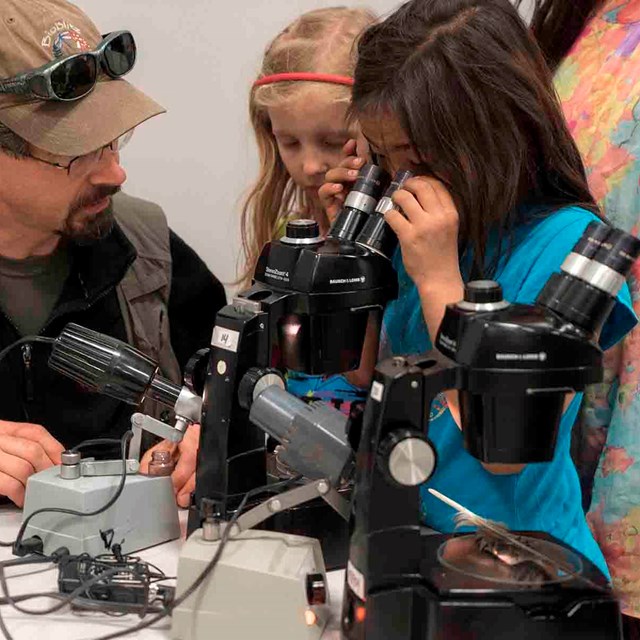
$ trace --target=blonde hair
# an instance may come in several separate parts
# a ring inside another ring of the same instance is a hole
[[[281,158],[271,129],[268,108],[280,105],[311,86],[318,87],[321,83],[293,81],[270,84],[252,88],[249,103],[250,117],[257,141],[260,165],[259,177],[245,200],[241,216],[241,226],[244,266],[238,283],[243,287],[249,284],[262,247],[274,238],[286,219],[290,217],[294,206],[304,212],[309,210],[309,203],[304,193],[291,179]],[[369,9],[359,8],[334,7],[311,11],[302,15],[280,33],[266,49],[259,77],[278,73],[295,72],[327,73],[348,76],[353,76],[356,58],[356,41],[360,33],[377,19]],[[344,85],[323,84],[322,88],[337,102],[349,103],[351,96],[351,87]]]

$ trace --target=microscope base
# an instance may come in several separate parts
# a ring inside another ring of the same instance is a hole
[[[43,513],[34,517],[26,529],[24,537],[37,536],[43,540],[45,555],[62,546],[67,547],[71,554],[87,553],[93,556],[108,552],[105,539],[111,543],[121,543],[123,553],[129,553],[179,538],[180,532],[177,507],[170,477],[152,477],[140,475],[128,475],[121,496],[108,510],[96,516],[80,517],[57,513]],[[113,496],[120,482],[120,476],[97,476],[62,479],[59,466],[49,468],[30,477],[27,484],[25,503],[23,514],[25,518],[41,508],[62,508],[85,512],[95,511]]]
[[[561,580],[537,586],[512,580],[499,580],[491,570],[497,564],[487,559],[484,567],[490,579],[485,578],[479,573],[463,571],[460,564],[455,568],[453,562],[465,561],[468,556],[461,555],[454,559],[443,547],[444,543],[456,540],[461,541],[470,534],[423,535],[420,575],[386,575],[382,563],[363,601],[364,577],[352,566],[345,591],[342,621],[343,638],[349,640],[621,640],[620,609],[607,580],[589,560],[580,555],[577,577],[567,576]],[[563,551],[577,557],[577,552],[547,534],[536,532],[518,532],[522,537],[554,544],[560,557],[567,561]],[[457,546],[466,555],[465,547]],[[392,548],[387,537],[386,546]]]
[[[311,538],[267,531],[250,530],[230,539],[214,571],[195,592],[173,611],[171,637],[177,640],[209,640],[214,630],[217,637],[239,640],[283,640],[319,640],[329,617],[329,599],[324,564],[318,541]],[[177,598],[184,593],[206,567],[218,549],[219,543],[204,541],[200,528],[188,538],[181,551],[178,568]],[[325,604],[310,605],[307,593],[307,575],[319,574],[324,582]]]

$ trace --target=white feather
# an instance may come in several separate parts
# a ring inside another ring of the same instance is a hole
[[[586,582],[594,588],[600,591],[604,591],[603,587],[594,583],[590,580],[576,572],[575,567],[568,565],[567,563],[551,557],[527,543],[523,536],[516,535],[503,525],[482,517],[434,489],[428,487],[428,491],[438,499],[452,508],[458,513],[455,518],[456,526],[472,526],[477,527],[479,536],[492,537],[509,544],[516,548],[527,559],[538,564],[542,563],[560,570],[574,578]]]

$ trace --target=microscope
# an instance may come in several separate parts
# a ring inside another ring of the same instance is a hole
[[[276,480],[301,474],[294,488],[257,503],[234,522],[234,534],[216,566],[216,574],[173,612],[172,637],[181,640],[204,640],[212,624],[225,636],[242,638],[318,639],[327,620],[329,601],[324,567],[345,566],[348,543],[349,483],[353,475],[354,453],[349,437],[347,416],[321,402],[307,403],[285,391],[285,371],[328,375],[353,370],[359,365],[368,323],[378,324],[385,304],[397,294],[397,278],[390,261],[398,241],[384,220],[384,212],[393,206],[392,195],[410,175],[407,171],[397,174],[382,197],[385,177],[378,166],[365,165],[327,237],[320,237],[316,222],[298,219],[288,224],[284,238],[266,245],[259,259],[252,286],[218,314],[203,389],[203,412],[194,504],[190,512],[189,537],[182,551],[178,574],[178,597],[185,593],[218,552],[222,533],[235,513],[244,494],[268,483],[268,448],[264,432],[278,445],[273,453],[275,469],[283,472]],[[236,614],[241,601],[243,615]]]
[[[620,611],[605,577],[587,558],[552,537],[539,532],[515,532],[518,545],[548,560],[546,571],[514,577],[514,553],[504,545],[494,553],[478,548],[476,534],[429,535],[420,524],[420,488],[435,470],[436,456],[428,437],[429,410],[435,395],[447,390],[458,390],[464,445],[473,456],[487,463],[532,463],[549,461],[553,458],[565,395],[602,379],[602,354],[596,338],[614,305],[616,297],[640,252],[640,240],[603,224],[593,223],[540,293],[535,305],[508,304],[498,284],[487,280],[467,284],[464,300],[447,308],[436,342],[437,349],[425,354],[393,358],[378,365],[365,412],[361,439],[357,454],[355,498],[352,504],[352,533],[342,618],[343,635],[349,640],[522,640],[566,638],[620,640]]]
[[[391,207],[391,196],[411,174],[404,172],[397,175],[382,199],[386,174],[375,165],[365,165],[327,237],[322,239],[316,221],[295,219],[287,224],[285,237],[267,244],[259,257],[252,287],[219,312],[206,365],[206,377],[202,386],[203,410],[195,496],[189,519],[188,533],[200,528],[205,519],[228,520],[244,493],[267,482],[282,465],[281,447],[272,453],[262,430],[252,424],[248,413],[253,399],[267,386],[285,387],[286,371],[329,376],[358,368],[368,324],[378,326],[385,304],[397,295],[397,277],[389,260],[398,241],[383,220],[385,207]],[[320,539],[328,567],[345,566],[348,541],[347,523],[320,500],[275,516],[264,526],[282,531],[294,532]]]
[[[170,478],[139,475],[138,471],[143,431],[179,443],[190,423],[202,423],[195,498],[189,517],[189,534],[209,519],[226,520],[245,492],[267,484],[267,451],[264,433],[249,420],[249,406],[258,392],[272,383],[284,388],[284,369],[329,375],[358,367],[368,321],[378,319],[387,301],[396,295],[397,280],[388,258],[395,247],[393,234],[382,221],[384,207],[390,206],[390,196],[410,174],[402,173],[379,204],[378,199],[387,185],[386,174],[374,164],[364,166],[327,239],[320,238],[317,223],[305,219],[289,222],[285,238],[267,245],[261,254],[253,287],[220,312],[209,349],[196,354],[187,367],[183,388],[160,376],[157,364],[125,343],[71,323],[55,341],[49,363],[52,368],[90,390],[136,406],[148,398],[172,410],[177,420],[173,427],[140,412],[132,415],[133,438],[128,448],[124,472],[128,476],[122,495],[114,506],[97,515],[81,518],[47,509],[52,506],[83,514],[108,501],[118,487],[123,461],[83,459],[79,451],[64,451],[61,465],[33,475],[28,482],[24,513],[28,525],[24,534],[41,538],[46,552],[65,544],[74,553],[98,554],[108,549],[108,539],[119,542],[127,553],[179,537],[179,527]],[[334,500],[332,509],[320,498],[306,507],[273,515],[266,527],[313,535],[323,541],[329,566],[346,564],[348,510],[344,501]],[[275,468],[295,475],[287,463],[287,453],[282,447]]]

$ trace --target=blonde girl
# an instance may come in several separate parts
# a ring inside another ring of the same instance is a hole
[[[250,115],[258,147],[260,166],[259,175],[244,204],[241,222],[244,263],[238,283],[242,289],[248,287],[259,254],[264,244],[280,234],[286,220],[292,217],[309,217],[315,219],[324,233],[328,230],[328,220],[319,202],[317,191],[324,181],[325,173],[353,151],[350,139],[354,137],[346,122],[346,112],[350,101],[353,71],[355,64],[355,43],[360,33],[375,20],[374,14],[365,8],[334,7],[311,11],[302,15],[280,33],[266,49],[258,78],[252,88],[250,96]]]

